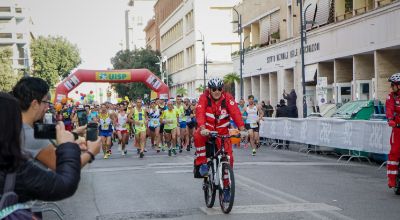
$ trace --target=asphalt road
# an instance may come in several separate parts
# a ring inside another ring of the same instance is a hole
[[[84,168],[79,188],[74,196],[58,203],[66,214],[64,219],[94,220],[133,219],[236,219],[240,220],[261,219],[345,219],[400,219],[400,197],[394,195],[393,191],[386,187],[385,169],[378,170],[378,166],[365,163],[354,162],[349,164],[336,162],[336,157],[308,155],[296,151],[274,150],[264,146],[257,152],[257,156],[252,158],[250,149],[234,149],[235,159],[236,197],[232,212],[228,215],[222,213],[217,202],[212,210],[205,207],[201,180],[193,178],[192,170],[193,158],[193,150],[169,158],[165,152],[158,153],[150,149],[143,159],[139,159],[131,144],[130,149],[125,157],[118,154],[115,146],[113,154],[110,159],[105,160],[99,155],[94,163]],[[43,219],[57,219],[53,213],[46,213]]]

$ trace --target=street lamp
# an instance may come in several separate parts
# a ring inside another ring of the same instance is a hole
[[[161,57],[163,56],[157,56],[157,57],[159,60],[159,62],[155,63],[159,65],[161,77],[162,82],[165,83],[165,78],[166,76],[165,77],[166,71],[167,70],[165,67],[163,71],[163,64],[167,61],[167,57],[165,56]],[[168,83],[167,84],[168,86]]]
[[[310,3],[303,12],[303,4],[302,0],[297,0],[297,5],[301,4],[300,5],[300,16],[301,44],[301,51],[302,79],[303,100],[303,117],[306,118],[307,116],[307,109],[306,94],[305,77],[305,73],[304,54],[304,43],[307,42],[306,31],[306,24],[313,24],[316,22],[310,21],[306,21],[306,13],[308,9],[312,4]]]
[[[203,91],[205,90],[206,86],[206,82],[207,66],[207,60],[205,50],[205,43],[204,36],[199,30],[199,32],[201,36],[201,40],[197,40],[197,41],[201,41],[202,43],[203,59],[203,74],[204,80],[203,78],[204,82],[203,87]]]
[[[238,20],[236,21],[232,21],[232,23],[237,23],[238,25],[238,34],[240,37],[240,43],[239,41],[240,47],[239,51],[240,53],[240,96],[242,100],[243,98],[243,71],[244,57],[242,41],[242,17],[240,13],[234,8],[233,9],[236,13],[238,17]]]

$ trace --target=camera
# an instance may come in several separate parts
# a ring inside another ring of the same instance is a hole
[[[78,122],[79,126],[83,126],[87,124],[88,122],[87,117],[87,113],[85,109],[81,109],[77,110],[77,112]]]
[[[49,124],[35,123],[34,126],[34,138],[39,139],[56,139],[56,124]]]
[[[86,140],[89,141],[96,141],[98,137],[98,132],[97,123],[89,123],[87,124],[86,135]]]

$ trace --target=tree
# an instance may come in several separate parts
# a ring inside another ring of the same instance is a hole
[[[31,48],[31,55],[33,62],[33,76],[39,77],[43,79],[52,87],[58,83],[61,79],[67,77],[70,73],[70,71],[77,67],[81,62],[81,60],[77,46],[71,43],[63,37],[56,37],[52,36],[46,37],[40,36],[40,37],[32,41],[30,48]]]
[[[196,88],[196,91],[199,93],[203,93],[204,89],[204,86],[201,84],[202,85],[198,85],[200,86]]]
[[[230,92],[234,97],[235,95],[235,82],[238,83],[240,82],[240,76],[236,73],[228,73],[230,74],[225,75],[223,79],[225,86],[226,90]]]
[[[110,59],[114,69],[134,69],[145,68],[152,72],[160,78],[161,75],[159,69],[159,65],[158,65],[160,53],[158,51],[154,51],[147,48],[146,49],[140,48],[142,49],[130,50],[122,50],[117,52],[115,56]],[[146,85],[142,83],[117,83],[111,84],[120,97],[124,97],[127,96],[131,98],[136,98],[140,97],[143,98],[144,94],[150,94],[150,89]],[[169,86],[173,82],[169,76]]]
[[[187,94],[187,89],[183,87],[179,87],[181,88],[177,88],[176,93],[177,95],[186,96]]]
[[[12,50],[9,48],[5,48],[0,50],[0,91],[6,92],[11,91],[13,87],[16,83],[17,82],[19,77],[18,76],[14,71],[12,67]]]

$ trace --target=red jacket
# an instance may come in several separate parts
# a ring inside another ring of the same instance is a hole
[[[207,129],[212,131],[216,131],[221,134],[227,134],[230,122],[231,117],[235,123],[239,127],[245,126],[239,109],[232,95],[226,92],[222,92],[221,98],[217,101],[213,100],[208,89],[200,96],[198,104],[196,108],[196,119],[199,127],[203,126]]]
[[[388,121],[393,120],[398,124],[400,123],[400,95],[396,94],[392,92],[392,93],[389,94],[386,101],[386,114]]]

